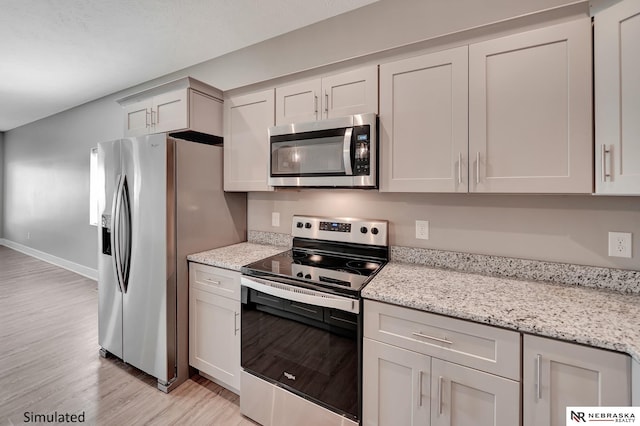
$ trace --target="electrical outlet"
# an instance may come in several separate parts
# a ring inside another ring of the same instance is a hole
[[[272,218],[271,223],[272,227],[279,227],[280,225],[280,213],[278,212],[272,212]]]
[[[632,233],[616,232],[609,232],[608,235],[609,238],[608,243],[608,256],[615,257],[632,258]]]
[[[416,221],[415,239],[421,239],[428,240],[429,238],[429,221],[417,220]]]

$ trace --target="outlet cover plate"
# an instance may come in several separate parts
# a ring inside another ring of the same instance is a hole
[[[613,257],[632,258],[632,234],[623,232],[608,232],[608,256]]]
[[[271,223],[272,227],[279,227],[280,225],[280,213],[278,212],[272,212],[272,219]]]
[[[416,220],[415,227],[415,238],[417,239],[421,239],[428,240],[429,238],[429,221],[420,220]]]

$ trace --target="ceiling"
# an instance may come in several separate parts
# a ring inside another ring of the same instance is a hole
[[[371,3],[376,0],[67,0],[0,0],[0,131],[5,131],[138,84]]]

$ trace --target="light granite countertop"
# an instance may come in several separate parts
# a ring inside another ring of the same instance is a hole
[[[522,332],[564,340],[627,353],[640,363],[640,272],[557,264],[506,258],[494,258],[465,254],[393,247],[391,260],[361,292],[364,298],[506,328]],[[242,266],[284,251],[290,247],[290,236],[250,230],[249,241],[186,256],[188,260],[217,267],[238,271]],[[561,278],[566,282],[555,284],[529,278],[531,276],[553,279]],[[451,268],[469,270],[465,272],[456,271]]]
[[[640,362],[640,295],[618,292],[611,290],[517,279],[501,278],[434,268],[411,263],[389,262],[361,292],[364,298],[474,321],[528,333],[624,352]]]
[[[252,262],[286,251],[289,247],[283,246],[267,245],[248,242],[244,242],[233,245],[214,249],[186,256],[188,260],[195,262],[236,271],[240,271],[241,267]]]

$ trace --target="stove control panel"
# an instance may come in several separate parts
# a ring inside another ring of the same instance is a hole
[[[358,219],[356,218],[335,218],[302,216],[294,215],[292,223],[292,236],[297,237],[350,243],[365,244],[383,246],[388,246],[388,222],[384,220]]]

